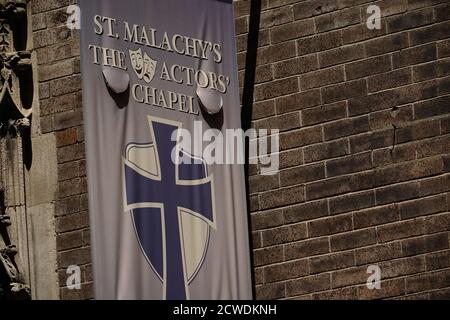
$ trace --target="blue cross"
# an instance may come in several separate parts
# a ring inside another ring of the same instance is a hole
[[[159,163],[158,178],[151,178],[142,174],[125,162],[124,171],[126,194],[126,205],[137,207],[133,211],[135,226],[141,246],[154,269],[163,281],[165,286],[166,299],[173,300],[183,300],[188,298],[187,285],[187,276],[184,264],[181,234],[179,219],[179,209],[185,209],[195,212],[197,216],[211,223],[214,223],[214,214],[212,176],[208,179],[204,164],[182,164],[176,165],[171,158],[172,152],[176,146],[176,142],[171,140],[172,133],[181,127],[160,119],[150,118],[150,125],[152,129],[153,143],[157,151],[156,155]]]

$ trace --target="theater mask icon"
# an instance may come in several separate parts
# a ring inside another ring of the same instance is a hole
[[[142,53],[142,49],[134,50],[129,50],[130,60],[134,71],[139,80],[143,80],[147,83],[150,83],[153,79],[156,71],[157,61],[151,58],[146,52]]]

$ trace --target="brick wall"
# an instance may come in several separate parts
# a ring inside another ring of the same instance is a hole
[[[86,299],[93,297],[90,258],[89,220],[87,209],[87,194],[83,127],[80,64],[79,35],[78,31],[70,31],[66,26],[67,16],[66,11],[68,5],[75,1],[63,0],[31,0],[33,40],[38,62],[38,73],[40,104],[39,117],[41,133],[54,133],[56,137],[58,169],[58,189],[56,206],[56,227],[58,264],[60,295],[61,299]],[[69,265],[76,265],[81,266],[82,274],[82,290],[69,290],[65,288],[68,275],[66,271]]]
[[[330,298],[442,298],[450,296],[450,252],[449,248],[450,208],[450,95],[450,22],[448,1],[420,0],[379,1],[383,16],[381,30],[369,30],[365,27],[367,0],[306,1],[284,0],[262,0],[262,7],[253,112],[253,125],[258,128],[277,128],[281,130],[281,172],[273,177],[258,176],[253,169],[250,184],[256,290],[258,299],[279,298],[321,299]],[[59,192],[56,207],[56,225],[61,294],[62,299],[84,299],[92,297],[89,238],[79,65],[79,35],[65,28],[67,0],[32,0],[34,46],[38,57],[40,108],[38,116],[42,133],[54,133],[57,139]],[[244,75],[250,0],[237,0],[235,6],[239,69],[242,82]],[[384,279],[381,290],[370,291],[365,286],[367,265],[379,264]],[[65,289],[67,265],[82,265],[82,291]]]
[[[280,128],[281,169],[278,175],[267,177],[261,176],[253,169],[250,184],[256,292],[258,299],[287,298],[310,299],[345,298],[353,299],[400,298],[428,299],[450,298],[450,252],[449,247],[450,213],[450,6],[446,0],[386,0],[377,2],[364,0],[262,0],[253,112],[254,128]],[[249,24],[250,0],[237,0],[235,10],[240,78],[243,85]],[[382,13],[381,30],[369,30],[366,26],[368,5],[375,3],[380,6]],[[382,272],[381,290],[368,290],[366,286],[368,265],[377,264]]]

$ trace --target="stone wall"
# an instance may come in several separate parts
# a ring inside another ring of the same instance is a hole
[[[342,0],[262,0],[254,98],[253,125],[257,128],[277,128],[281,130],[281,171],[271,178],[252,174],[250,182],[256,292],[258,299],[287,298],[310,299],[345,298],[353,299],[396,298],[432,299],[450,297],[450,258],[449,241],[450,219],[450,43],[450,4],[444,0],[404,0],[392,1]],[[239,69],[243,81],[249,24],[250,1],[235,1]],[[367,290],[367,266],[376,264],[382,269],[381,290]],[[368,5],[375,3],[381,7],[381,30],[369,30],[366,26]]]
[[[53,133],[56,141],[57,174],[58,184],[55,206],[56,239],[60,292],[60,299],[85,299],[93,297],[90,246],[89,226],[84,144],[80,65],[79,34],[77,30],[72,31],[66,27],[67,15],[67,6],[75,1],[63,0],[32,0],[32,23],[34,46],[37,54],[39,86],[40,114],[39,119],[41,133]],[[68,276],[66,270],[69,265],[77,265],[81,267],[82,273],[82,290],[69,290],[65,287]]]

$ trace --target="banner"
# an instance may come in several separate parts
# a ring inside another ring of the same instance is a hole
[[[232,1],[218,0],[81,0],[81,58],[89,201],[95,294],[97,299],[251,299],[250,255],[243,165],[235,159],[242,158],[242,140],[239,136],[240,122],[239,94]]]

